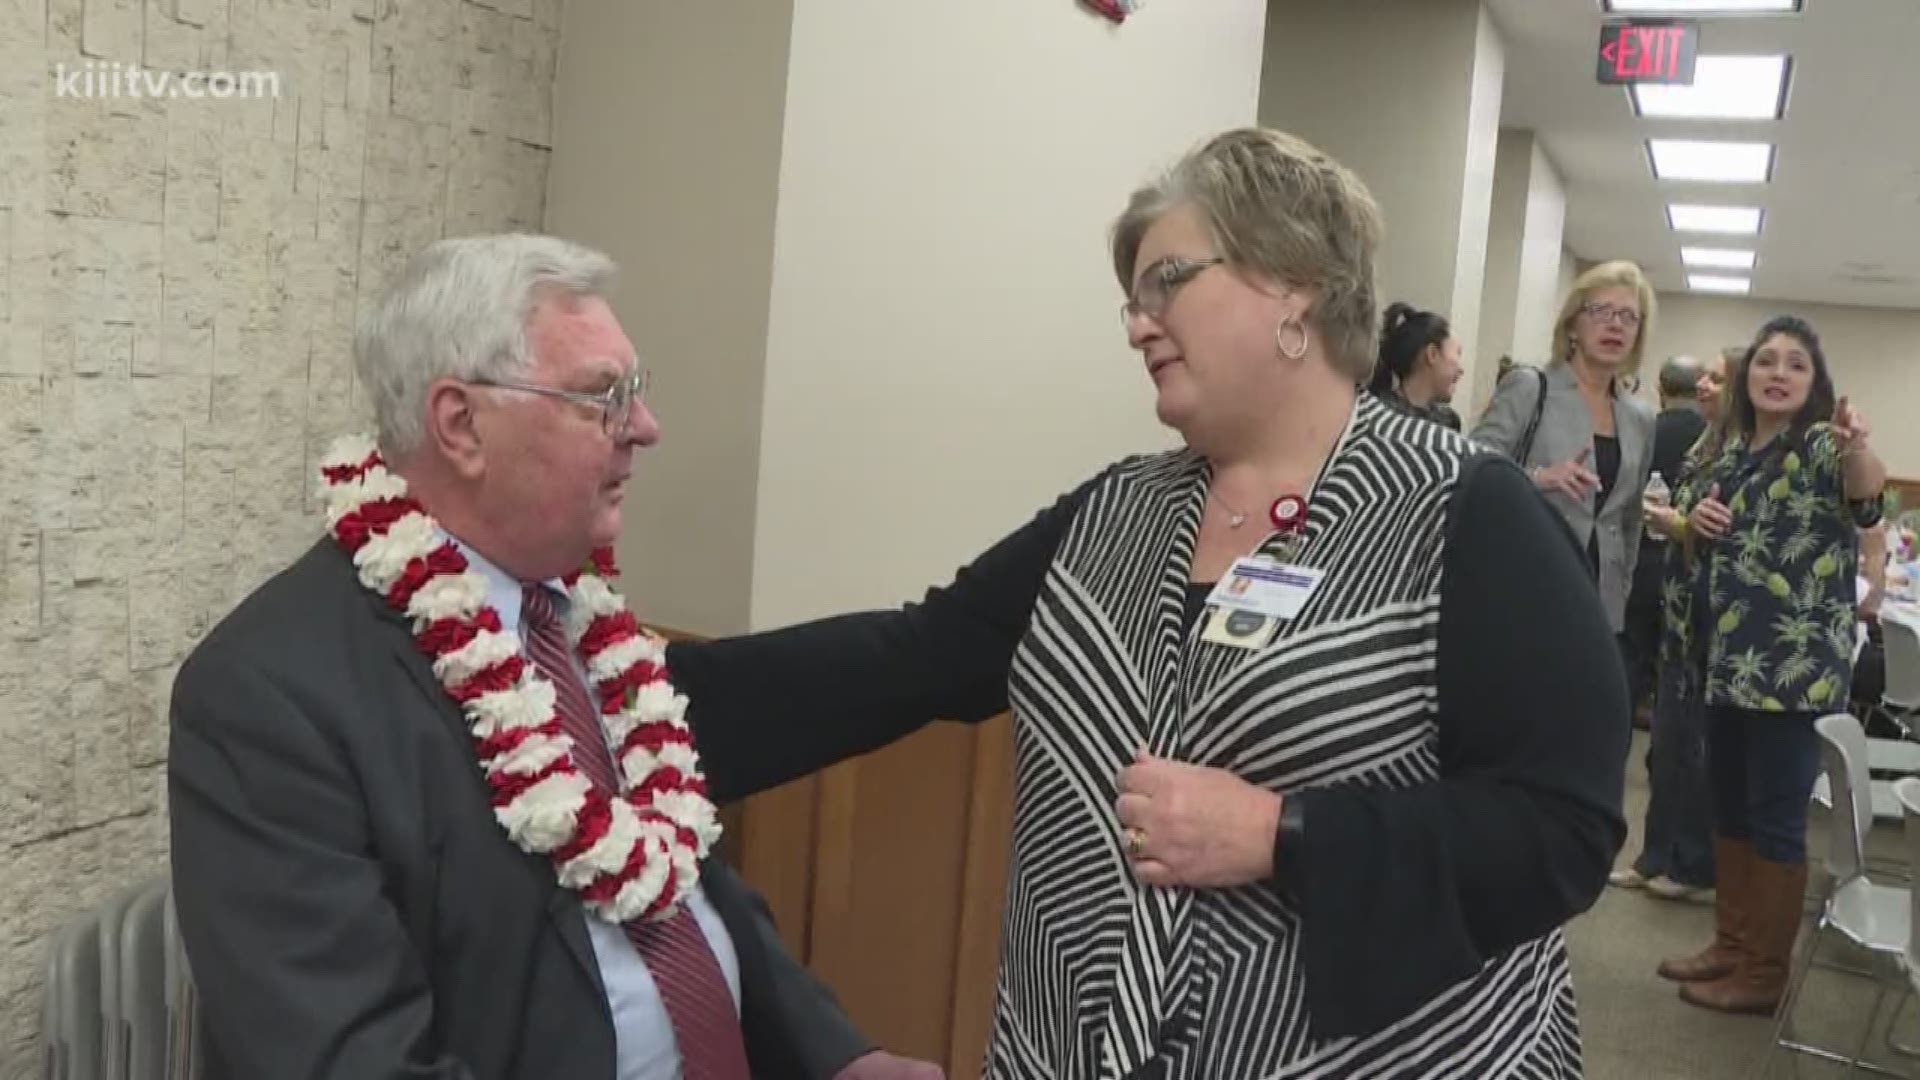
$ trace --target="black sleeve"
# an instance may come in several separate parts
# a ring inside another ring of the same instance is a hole
[[[1595,902],[1626,832],[1620,806],[1629,733],[1627,687],[1613,637],[1573,536],[1512,463],[1485,454],[1469,461],[1453,500],[1444,556],[1437,666],[1439,779],[1417,787],[1389,789],[1356,784],[1303,791],[1288,798],[1296,813],[1276,845],[1276,883],[1301,903],[1309,1011],[1318,1037],[1359,1036],[1380,1030],[1476,972],[1500,954],[1559,927]]]
[[[689,717],[713,798],[720,803],[743,798],[891,743],[938,719],[979,722],[1006,710],[1008,669],[1060,540],[1097,477],[1062,498],[959,571],[950,585],[930,590],[922,601],[896,610],[850,614],[735,638],[671,644],[666,659],[677,689],[689,696]]]
[[[438,1047],[430,986],[396,910],[385,894],[352,768],[287,695],[254,668],[201,656],[182,669],[174,695],[168,770],[172,876],[178,921],[209,1030],[233,1076],[352,1080],[472,1080],[472,1071]]]
[[[1677,408],[1663,411],[1657,415],[1652,468],[1660,472],[1670,486],[1676,483],[1684,467],[1684,456],[1705,430],[1706,420],[1693,409]]]

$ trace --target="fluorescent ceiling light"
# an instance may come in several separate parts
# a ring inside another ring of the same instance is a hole
[[[1636,114],[1650,118],[1758,120],[1776,119],[1783,115],[1789,61],[1786,55],[1763,56],[1698,56],[1692,85],[1634,84],[1630,89]]]
[[[1738,270],[1751,270],[1755,263],[1755,252],[1750,250],[1696,247],[1681,247],[1681,257],[1684,264],[1691,267]]]
[[[1696,291],[1735,294],[1744,294],[1750,291],[1750,278],[1695,274],[1689,276],[1688,280],[1690,288]]]
[[[1675,231],[1744,235],[1757,234],[1760,229],[1762,213],[1759,208],[1749,207],[1715,206],[1684,204],[1672,204],[1668,208],[1669,223]]]
[[[1606,0],[1606,10],[1613,13],[1710,14],[1741,14],[1799,12],[1802,0]]]
[[[1668,181],[1698,181],[1724,183],[1761,183],[1769,179],[1775,150],[1770,143],[1754,143],[1668,139],[1649,139],[1648,146],[1656,179]]]

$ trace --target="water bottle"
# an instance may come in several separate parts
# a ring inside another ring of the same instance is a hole
[[[1665,509],[1671,505],[1671,490],[1658,470],[1652,472],[1644,490],[1643,499],[1645,506],[1650,509],[1657,508]],[[1665,542],[1668,538],[1664,533],[1656,529],[1647,532],[1657,542]]]

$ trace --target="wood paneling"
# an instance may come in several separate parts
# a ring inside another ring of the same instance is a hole
[[[738,869],[742,877],[765,897],[781,936],[794,956],[807,963],[811,955],[812,901],[819,778],[809,777],[762,794],[744,802]]]
[[[933,1061],[947,1061],[952,1038],[955,958],[962,917],[977,729],[940,723],[886,749],[828,771],[822,778],[809,966],[832,986],[853,1019],[870,1038],[896,1052]]]
[[[1000,939],[1009,854],[1013,803],[1013,730],[1011,717],[1003,715],[977,729],[965,868],[962,880],[960,922],[955,942],[952,1032],[947,1060],[948,1076],[954,1080],[972,1080],[980,1075],[991,1024],[994,984],[1000,952]]]
[[[952,1080],[978,1078],[990,1028],[1011,831],[1014,741],[1010,717],[1003,715],[982,725],[937,724],[884,750],[721,809],[724,837],[720,853],[766,899],[789,950],[831,987],[857,1026],[873,1041],[895,1052],[943,1064]],[[692,636],[662,629],[673,640]]]

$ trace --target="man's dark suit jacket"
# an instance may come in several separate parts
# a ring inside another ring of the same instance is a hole
[[[548,859],[518,850],[496,823],[460,712],[441,687],[402,620],[359,583],[347,556],[325,540],[238,607],[189,658],[175,684],[169,770],[173,875],[180,925],[204,1009],[208,1080],[615,1080],[615,1033],[580,905],[573,891],[559,887]],[[703,869],[704,890],[730,929],[739,957],[746,1042],[755,1077],[822,1080],[869,1049],[827,992],[783,950],[761,902],[727,868],[712,860]]]
[[[1664,408],[1656,417],[1651,464],[1651,469],[1660,473],[1670,489],[1677,487],[1687,452],[1706,430],[1707,421],[1697,409],[1686,405]],[[1636,565],[1630,606],[1647,613],[1657,612],[1661,583],[1664,575],[1666,546],[1654,539],[1651,531],[1643,531],[1640,556]],[[1650,614],[1646,617],[1657,619],[1657,614]]]

